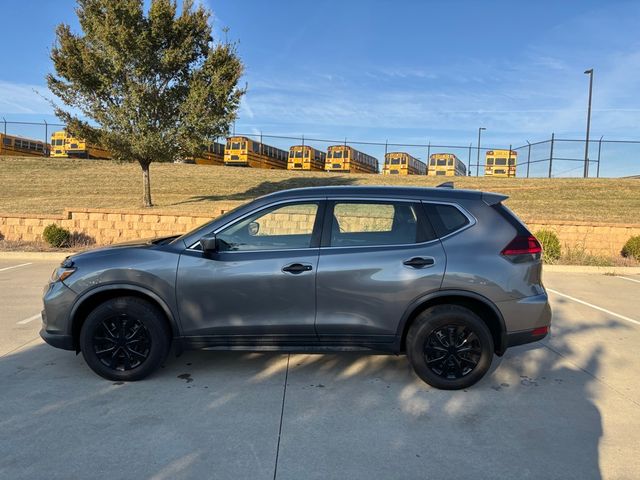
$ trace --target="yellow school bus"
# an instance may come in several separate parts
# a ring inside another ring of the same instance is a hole
[[[235,136],[227,138],[224,154],[224,164],[228,166],[246,166],[255,168],[278,169],[287,169],[288,152],[241,136]]]
[[[52,133],[51,138],[51,149],[50,156],[57,158],[68,158],[66,151],[65,143],[67,136],[65,131],[58,131]]]
[[[341,145],[329,146],[325,166],[325,170],[331,172],[366,173],[378,173],[378,160],[371,156],[355,149],[349,146]]]
[[[427,176],[467,176],[467,167],[455,154],[449,153],[435,153],[430,155],[428,170]]]
[[[490,150],[486,152],[485,159],[485,176],[511,178],[516,177],[517,156],[517,152],[513,150],[503,149],[498,150]]]
[[[414,175],[425,175],[427,168],[426,164],[405,152],[390,152],[385,155],[385,160],[382,174]]]
[[[289,170],[309,170],[320,171],[324,170],[326,158],[326,154],[309,146],[300,145],[290,146],[287,168]]]
[[[0,155],[9,156],[45,156],[49,155],[50,145],[44,142],[32,139],[9,135],[7,135],[0,133]]]
[[[70,135],[65,131],[59,131],[52,134],[51,139],[53,150],[51,156],[59,158],[73,158],[96,159],[111,159],[111,153],[101,147],[90,144],[83,139],[74,137]]]
[[[224,155],[225,145],[217,142],[213,142],[204,146],[203,150],[197,156],[193,158],[189,158],[187,161],[191,160],[199,165],[224,165]]]

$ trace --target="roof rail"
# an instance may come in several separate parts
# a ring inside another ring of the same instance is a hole
[[[452,181],[447,181],[449,182],[445,182],[438,185],[437,186],[436,188],[446,188],[453,189],[454,187],[454,182]]]

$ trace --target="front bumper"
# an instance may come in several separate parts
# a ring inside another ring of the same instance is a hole
[[[78,295],[62,282],[54,282],[47,286],[43,297],[44,309],[42,312],[42,327],[39,335],[49,344],[55,347],[70,350],[75,350],[72,332],[72,326],[69,319],[72,306]]]
[[[43,327],[39,333],[42,339],[48,344],[54,347],[66,350],[75,350],[73,339],[72,335],[50,333]]]

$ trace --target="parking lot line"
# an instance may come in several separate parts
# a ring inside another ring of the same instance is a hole
[[[627,280],[633,282],[640,283],[640,280],[627,277],[623,276],[618,276],[618,275],[615,277]]]
[[[557,291],[549,288],[546,289],[546,290],[559,296],[564,297],[573,301],[579,303],[597,310],[615,317],[635,324],[640,326],[640,321],[616,313],[598,306]]]
[[[23,320],[17,322],[17,324],[22,325],[29,323],[40,318],[41,318],[41,314],[37,314],[33,316]]]
[[[8,267],[0,268],[0,272],[4,271],[21,267],[27,266],[33,264],[30,262],[28,263],[26,263],[12,266]]]

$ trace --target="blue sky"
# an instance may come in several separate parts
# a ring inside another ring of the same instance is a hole
[[[213,25],[218,35],[225,26],[230,28],[229,38],[239,41],[239,52],[246,65],[247,92],[235,131],[324,138],[405,143],[476,144],[478,126],[486,127],[482,143],[494,146],[519,145],[548,138],[552,131],[561,137],[582,138],[585,130],[588,78],[582,71],[595,68],[592,138],[640,139],[640,36],[636,35],[640,17],[640,2],[608,1],[404,1],[317,1],[199,0],[214,12]],[[0,115],[9,120],[54,121],[48,103],[33,93],[34,88],[47,96],[44,77],[51,68],[48,52],[53,42],[55,25],[63,21],[76,26],[72,0],[4,0],[1,54],[4,60],[0,75]],[[604,166],[607,174],[639,173],[640,168],[629,152],[623,152],[624,161]]]

